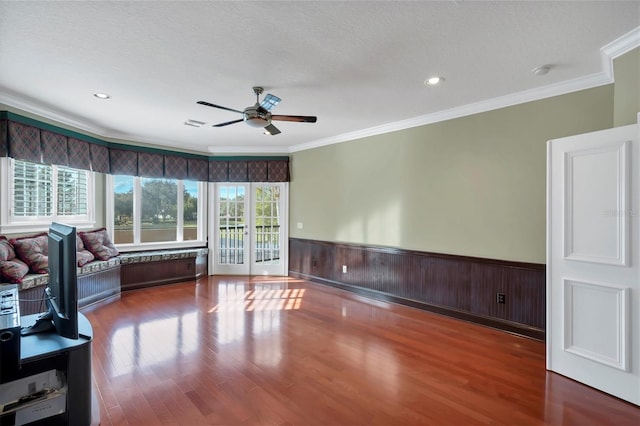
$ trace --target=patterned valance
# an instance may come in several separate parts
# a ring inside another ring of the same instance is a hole
[[[9,156],[16,159],[37,163],[41,162],[42,158],[40,138],[40,129],[20,123],[13,122],[9,122],[9,145],[8,143]]]
[[[0,120],[0,157],[4,157],[8,156],[8,124],[7,120]]]
[[[218,160],[209,160],[209,182],[228,182],[228,161]]]
[[[90,146],[88,142],[78,139],[69,137],[67,141],[68,150],[69,166],[70,167],[78,169],[89,170],[91,169]]]
[[[247,161],[233,161],[229,162],[229,169],[228,182],[248,182],[248,172]]]
[[[267,172],[268,164],[266,160],[256,160],[248,162],[248,182],[267,182]]]
[[[188,173],[187,180],[204,181],[208,181],[208,160],[204,159],[188,158]]]
[[[90,149],[91,165],[92,171],[96,172],[105,173],[110,173],[110,168],[109,149],[105,146],[100,145],[96,144],[90,144]]]
[[[156,178],[160,178],[164,177],[164,157],[162,154],[154,153],[142,152],[138,152],[138,175],[144,177]]]
[[[127,150],[117,149],[109,149],[111,173],[118,175],[123,175],[138,176],[138,157],[136,152]]]
[[[267,163],[267,182],[286,182],[290,181],[289,160],[269,160]]]
[[[180,179],[186,179],[188,176],[188,171],[187,158],[171,155],[164,155],[165,173],[165,177],[169,178]]]
[[[209,182],[287,182],[290,180],[289,165],[289,159],[255,159],[245,158],[240,160],[232,159],[227,160],[217,159],[209,159]]]
[[[42,156],[42,163],[47,164],[52,164],[64,166],[69,166],[68,160],[67,137],[62,135],[42,130],[40,133]]]
[[[17,159],[36,163],[53,164],[102,173],[118,174],[159,178],[168,178],[215,182],[289,182],[289,159],[281,157],[272,158],[268,157],[257,158],[247,157],[212,157],[175,153],[101,141],[96,139],[63,129],[5,112],[0,112],[0,157],[8,156]]]

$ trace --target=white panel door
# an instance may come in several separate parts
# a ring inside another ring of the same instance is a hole
[[[635,125],[548,141],[547,209],[547,368],[640,406],[640,275],[639,236],[640,148],[638,140],[639,126]]]
[[[283,276],[287,274],[288,222],[288,186],[284,183],[217,183],[215,187],[214,223],[211,238],[214,243],[212,252],[213,258],[211,265],[212,273],[218,275],[274,275]]]

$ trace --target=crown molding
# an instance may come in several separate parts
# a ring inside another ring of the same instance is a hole
[[[68,115],[64,115],[52,109],[45,107],[34,102],[30,102],[9,92],[0,90],[0,102],[10,107],[18,109],[30,114],[38,116],[36,119],[45,119],[53,121],[56,125],[60,124],[74,128],[74,130],[80,130],[91,133],[97,136],[105,137],[108,132],[104,128],[92,126],[88,124],[80,119],[74,119]]]
[[[476,114],[556,96],[600,86],[611,83],[613,79],[604,71],[575,79],[490,99],[421,116],[339,135],[332,137],[292,146],[289,152],[296,152],[348,141],[426,125]]]
[[[291,151],[288,146],[210,146],[207,151],[212,154],[251,154],[255,155],[266,154],[287,154]]]
[[[640,46],[640,27],[637,27],[626,34],[611,42],[604,46],[600,49],[603,72],[607,73],[613,80],[614,76],[613,63],[614,59],[615,59],[631,50]]]
[[[292,146],[290,152],[296,152],[348,141],[426,125],[516,105],[606,85],[614,82],[613,69],[613,60],[633,49],[640,46],[640,26],[633,30],[604,46],[600,50],[602,66],[602,71],[594,74],[541,87],[478,102],[409,119],[369,128]]]
[[[635,48],[640,46],[640,27],[638,27],[601,48],[601,54],[612,60],[626,53]]]

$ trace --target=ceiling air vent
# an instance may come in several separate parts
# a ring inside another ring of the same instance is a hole
[[[207,123],[199,121],[198,120],[188,119],[188,120],[184,122],[184,124],[189,126],[196,127],[200,127]]]

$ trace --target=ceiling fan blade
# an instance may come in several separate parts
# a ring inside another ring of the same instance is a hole
[[[316,116],[307,116],[285,115],[272,115],[271,118],[272,120],[283,121],[301,122],[314,123],[318,120]]]
[[[271,135],[276,135],[282,132],[276,127],[272,124],[270,124],[264,127],[264,129]]]
[[[214,104],[204,101],[197,101],[198,104],[207,106],[221,109],[239,113],[242,114],[244,113],[241,111]]]
[[[280,98],[271,94],[267,94],[263,100],[259,105],[267,111],[269,111],[278,104],[281,100]]]
[[[236,120],[230,121],[217,124],[216,124],[211,127],[221,127],[226,126],[232,124],[238,123],[244,121],[244,119],[238,119]]]

